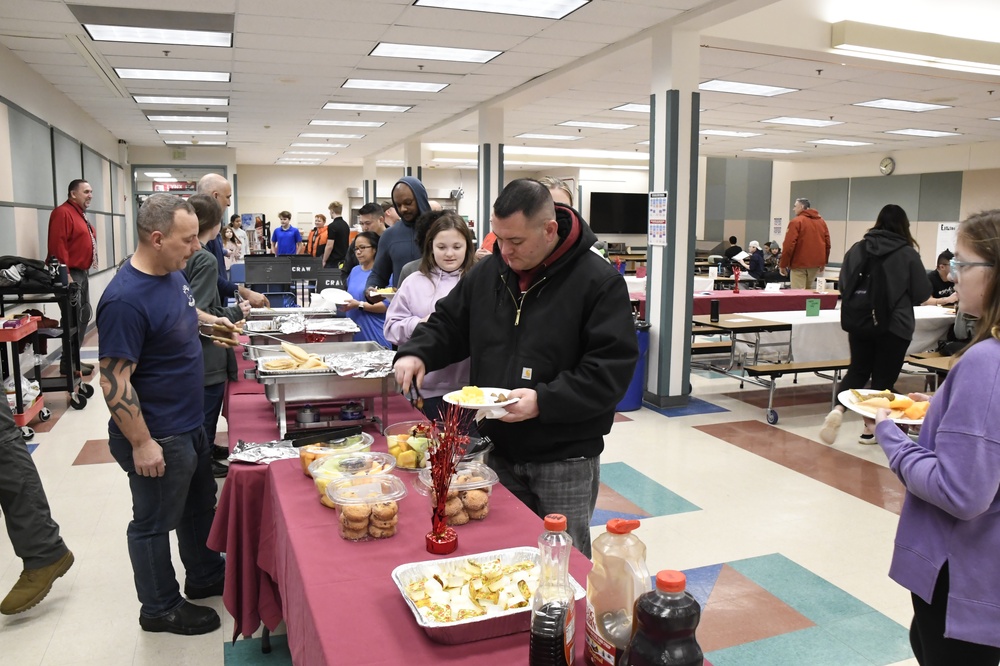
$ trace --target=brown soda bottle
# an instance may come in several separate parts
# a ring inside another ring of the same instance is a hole
[[[704,666],[703,653],[696,640],[695,632],[700,619],[700,606],[690,593],[686,592],[686,578],[682,572],[666,570],[658,573],[656,577],[656,589],[642,595],[636,600],[633,613],[632,636],[621,663],[630,666]]]

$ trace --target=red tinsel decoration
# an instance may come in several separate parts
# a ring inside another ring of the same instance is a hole
[[[443,554],[454,550],[457,545],[457,535],[453,529],[447,526],[447,519],[445,508],[449,487],[458,463],[465,454],[470,441],[467,434],[471,412],[458,405],[450,404],[445,409],[441,420],[436,419],[431,423],[430,434],[431,442],[427,451],[435,502],[432,514],[432,530],[427,536],[427,546],[429,551]]]
[[[739,283],[740,277],[740,266],[733,264],[734,290],[733,288],[734,293],[740,293],[740,287]]]

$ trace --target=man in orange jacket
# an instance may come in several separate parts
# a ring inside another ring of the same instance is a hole
[[[828,228],[824,220],[815,209],[811,208],[809,200],[804,198],[797,198],[793,206],[794,217],[791,221],[785,236],[779,268],[781,275],[790,275],[791,289],[805,289],[813,284],[818,273],[824,269],[829,259],[831,244]]]

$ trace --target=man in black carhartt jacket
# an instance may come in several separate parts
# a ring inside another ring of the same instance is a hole
[[[488,419],[479,424],[479,431],[493,440],[495,447],[489,461],[503,484],[539,515],[563,513],[576,546],[590,557],[589,525],[599,488],[599,458],[614,418],[615,407],[625,394],[639,356],[627,286],[615,269],[590,249],[597,238],[572,207],[554,204],[548,190],[535,180],[523,179],[511,182],[498,197],[491,222],[497,241],[493,254],[480,261],[437,306],[427,322],[418,326],[409,342],[400,346],[395,365],[397,381],[405,393],[414,379],[419,387],[424,374],[471,356],[471,381],[474,385],[510,389],[509,396],[519,398],[500,420]]]

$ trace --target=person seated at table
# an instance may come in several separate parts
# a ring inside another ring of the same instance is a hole
[[[946,249],[938,256],[936,269],[928,272],[928,277],[931,287],[931,297],[922,304],[927,305],[946,305],[956,303],[959,297],[955,289],[955,283],[951,279],[951,272],[950,261],[955,257],[951,251]]]
[[[724,252],[725,258],[732,262],[735,256],[743,252],[743,249],[738,244],[736,236],[730,236],[728,240],[730,245]]]
[[[361,330],[353,336],[354,341],[374,341],[384,347],[390,347],[383,334],[387,304],[384,300],[377,303],[370,303],[365,300],[366,285],[373,268],[380,238],[374,231],[364,231],[357,234],[354,243],[355,254],[359,264],[352,269],[348,277],[346,287],[352,298],[343,306],[348,317],[355,321]]]
[[[740,265],[746,270],[750,276],[759,281],[763,281],[765,275],[764,258],[763,252],[758,242],[754,240],[748,244],[748,256],[742,259],[737,260]]]
[[[785,282],[789,279],[780,273],[779,267],[781,255],[781,245],[776,241],[769,241],[768,245],[763,257],[765,271],[762,279],[764,283],[777,282]]]
[[[431,212],[422,216],[418,224],[429,217],[429,226],[423,238],[423,253],[418,269],[402,283],[388,308],[385,321],[385,338],[393,344],[401,345],[409,340],[417,326],[429,318],[437,302],[451,291],[474,264],[473,242],[468,226],[462,218],[453,212]],[[423,412],[430,419],[438,418],[443,394],[460,389],[469,383],[470,360],[467,358],[425,376],[421,391],[423,399]]]

